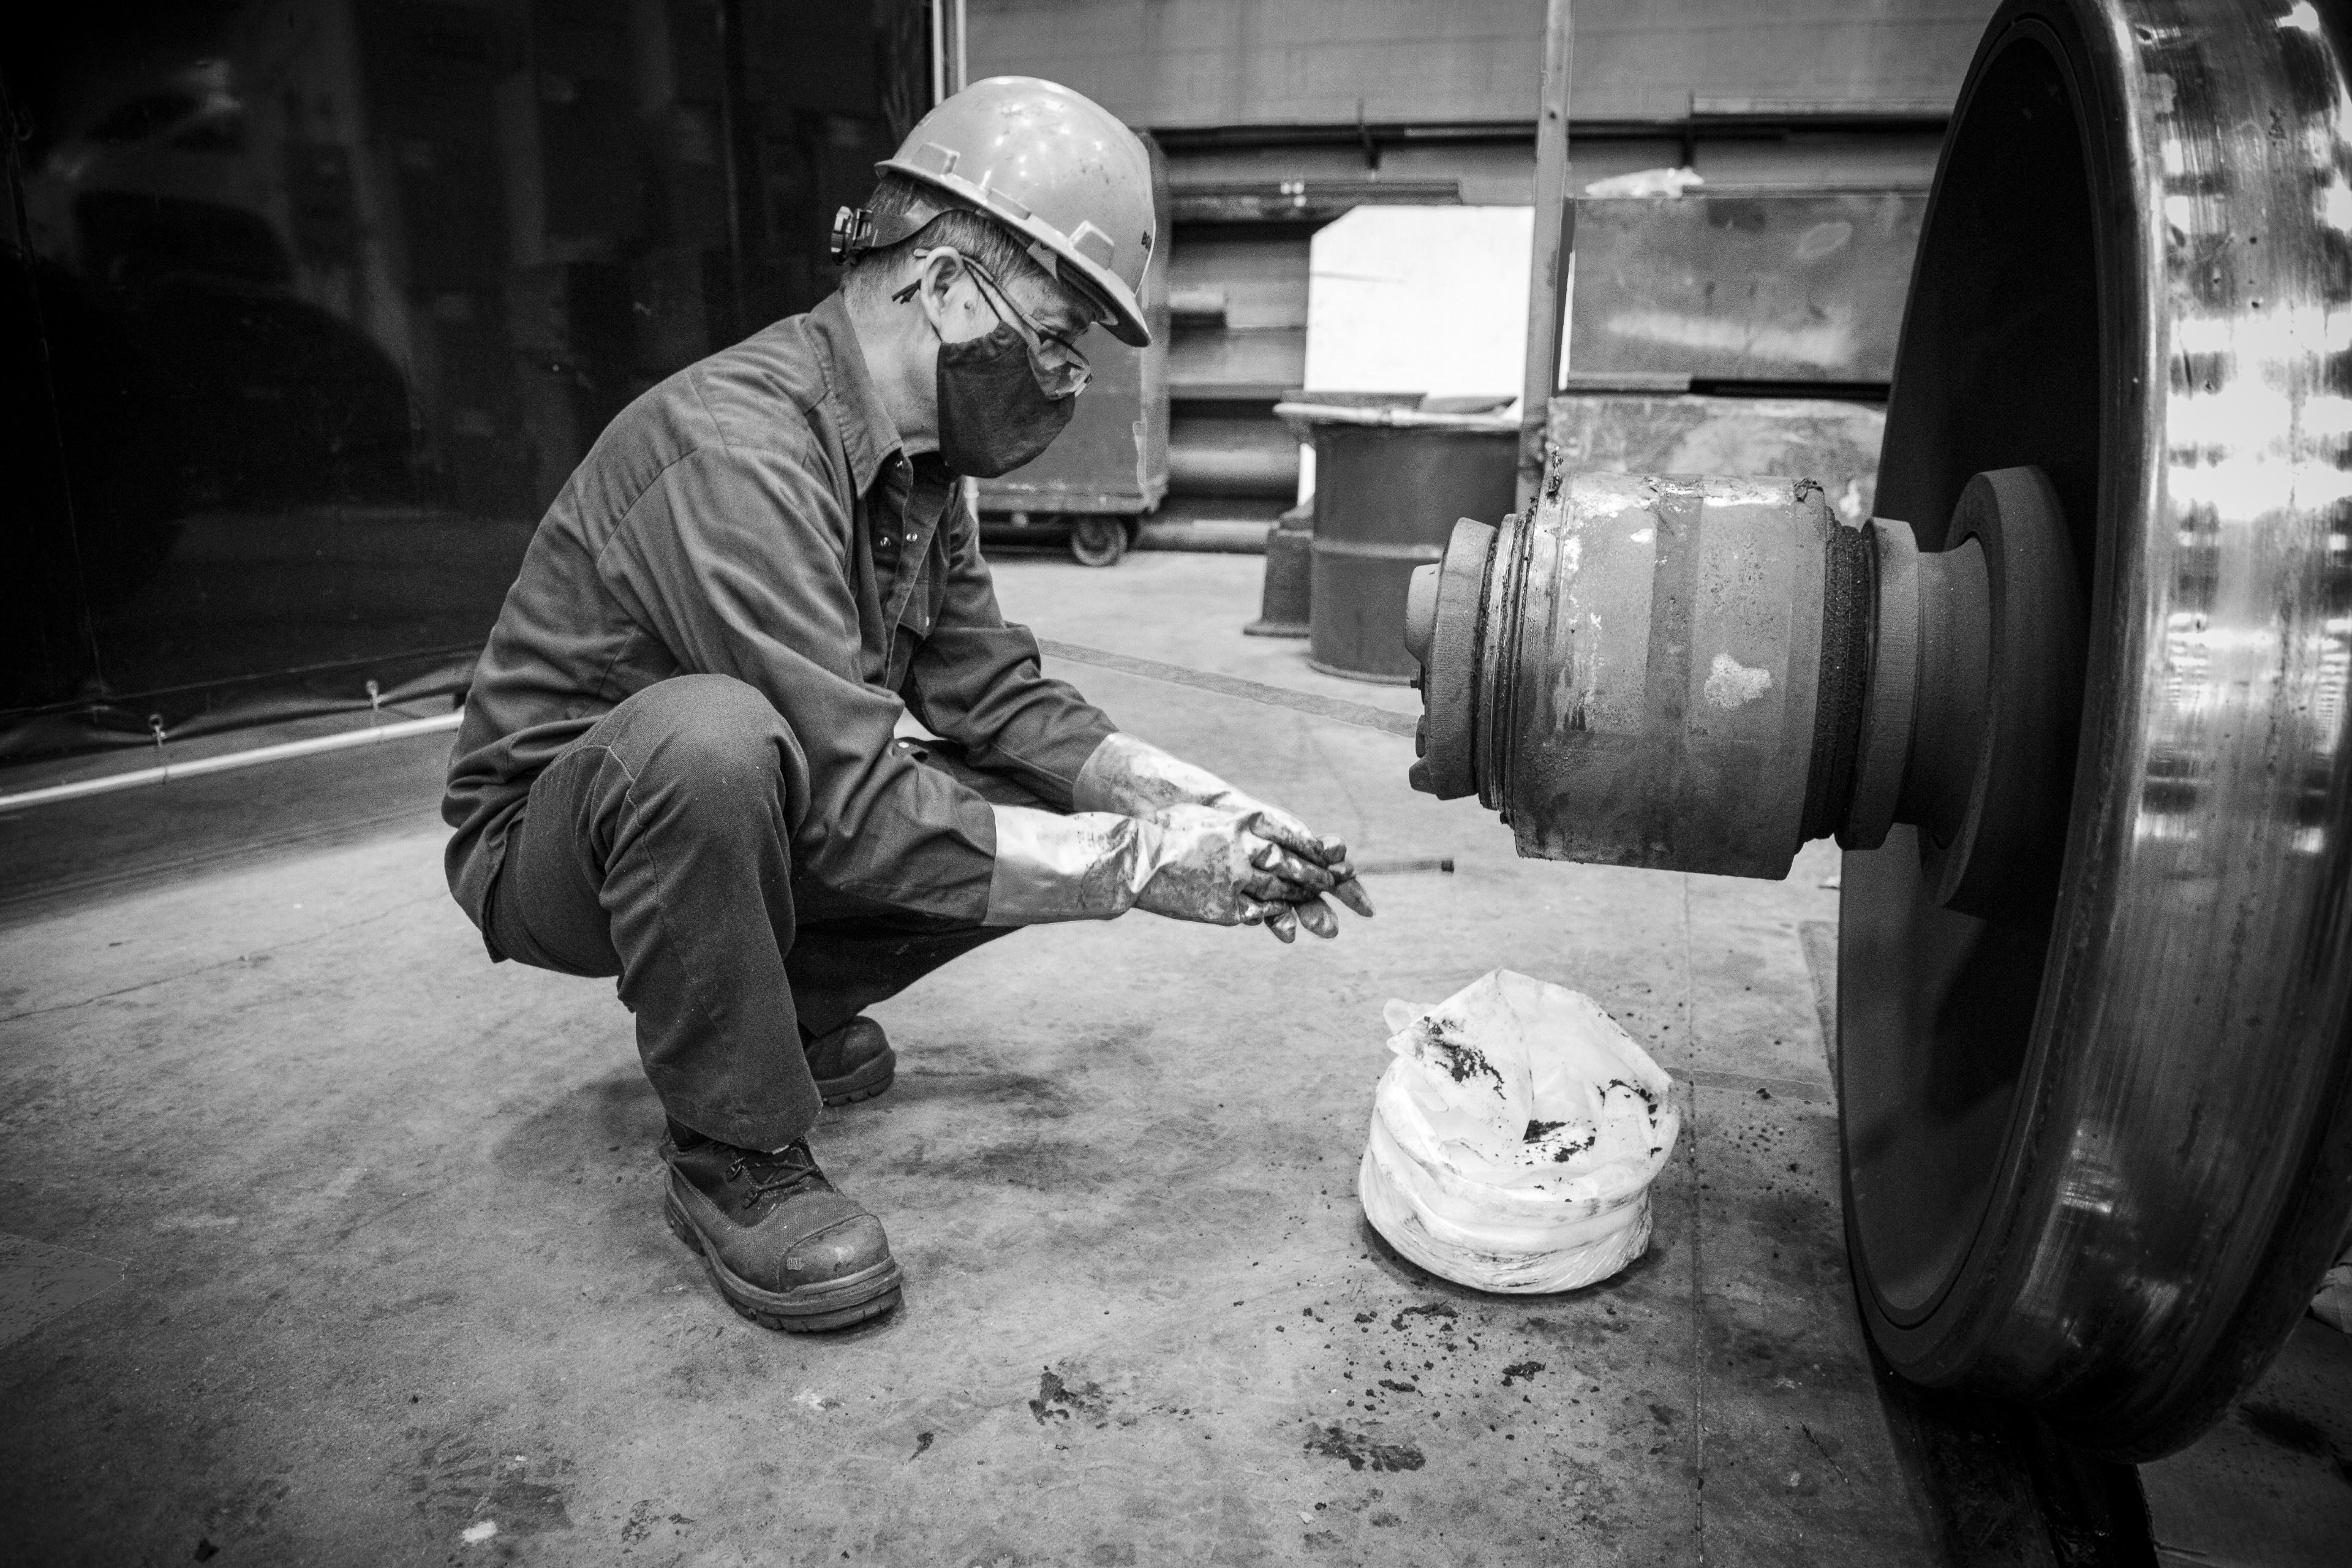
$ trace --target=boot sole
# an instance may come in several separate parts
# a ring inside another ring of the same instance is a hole
[[[895,1051],[887,1049],[855,1072],[834,1079],[817,1080],[822,1102],[827,1108],[835,1108],[869,1100],[878,1096],[891,1087],[895,1077]]]
[[[763,1290],[727,1270],[670,1194],[664,1196],[664,1218],[674,1235],[699,1257],[715,1289],[739,1315],[770,1331],[796,1333],[818,1332],[847,1327],[884,1314],[898,1305],[902,1298],[902,1274],[895,1259],[887,1258],[856,1274],[844,1277],[805,1292],[788,1294]]]

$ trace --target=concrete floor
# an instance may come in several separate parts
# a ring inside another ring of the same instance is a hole
[[[2232,1411],[2188,1450],[2140,1468],[2159,1568],[2336,1568],[2352,1557],[2352,1338],[2307,1315],[2298,1325],[2276,1362]]]
[[[1875,1394],[1850,1300],[1835,1200],[1836,1127],[1805,940],[1836,916],[1824,846],[1778,885],[1523,862],[1475,802],[1437,805],[1405,787],[1410,742],[1392,734],[1094,665],[1056,664],[1124,724],[1345,835],[1366,862],[1453,858],[1456,870],[1374,876],[1381,915],[1326,944],[1153,920],[1040,929],[983,949],[878,1011],[902,1057],[890,1094],[826,1118],[813,1142],[833,1176],[883,1216],[908,1276],[905,1308],[875,1326],[824,1339],[768,1334],[726,1310],[657,1215],[659,1118],[609,984],[490,963],[440,881],[439,741],[342,755],[0,818],[0,1561],[37,1563],[1885,1563],[1932,1558]],[[1652,1251],[1619,1279],[1559,1298],[1491,1299],[1440,1283],[1384,1252],[1353,1195],[1390,995],[1431,1001],[1499,964],[1591,992],[1684,1085],[1683,1140],[1658,1184]],[[1409,712],[1412,695],[1312,676],[1300,645],[1245,640],[1260,566],[1251,558],[1143,554],[1100,574],[1046,558],[1006,563],[1002,596],[1046,637]]]

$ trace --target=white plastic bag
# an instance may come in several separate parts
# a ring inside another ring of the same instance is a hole
[[[1541,1292],[1571,1289],[1612,1276],[1643,1255],[1650,1236],[1648,1188],[1670,1154],[1680,1128],[1669,1078],[1595,1002],[1580,993],[1498,969],[1431,1008],[1388,1003],[1391,1060],[1377,1089],[1370,1137],[1360,1173],[1360,1196],[1370,1222],[1402,1256],[1444,1278],[1490,1292]]]
[[[2312,1314],[2339,1331],[2352,1332],[2352,1247],[2348,1247],[2326,1274],[2309,1309]]]
[[[1581,193],[1588,197],[1677,198],[1686,190],[1705,185],[1705,178],[1689,167],[1659,167],[1604,178],[1589,183]]]

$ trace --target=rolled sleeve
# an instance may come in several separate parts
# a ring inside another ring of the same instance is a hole
[[[772,450],[725,446],[700,447],[673,464],[641,495],[600,555],[597,567],[614,595],[688,668],[732,676],[759,689],[791,725],[800,753],[786,783],[795,868],[825,886],[906,909],[977,921],[984,914],[993,858],[993,826],[986,801],[953,780],[892,750],[899,699],[860,679],[858,610],[845,565],[848,525],[813,437],[801,450],[788,426]]]
[[[905,696],[908,708],[931,731],[963,743],[974,767],[1017,775],[1042,797],[1067,808],[1075,778],[1115,724],[1068,684],[1043,675],[1037,641],[1028,628],[1004,621],[978,542],[976,525],[959,500],[944,520],[946,571],[938,620],[908,664]]]

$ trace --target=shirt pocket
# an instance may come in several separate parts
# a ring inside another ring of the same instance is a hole
[[[898,640],[911,646],[927,638],[936,629],[946,597],[944,576],[936,550],[926,557],[919,569],[919,575],[908,595],[898,618]]]

